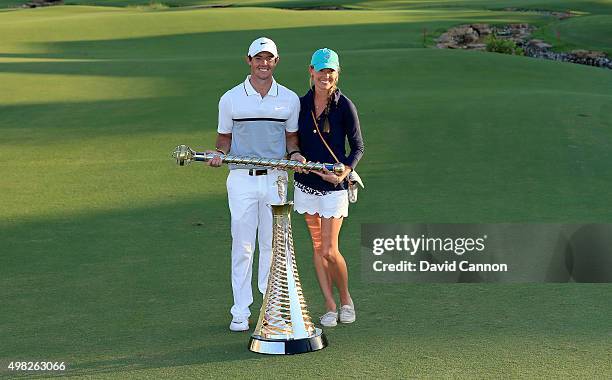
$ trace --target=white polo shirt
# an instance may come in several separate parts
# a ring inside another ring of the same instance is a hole
[[[300,107],[299,97],[292,91],[277,83],[274,79],[271,88],[264,98],[251,86],[249,74],[244,82],[226,92],[221,98],[219,104],[219,118],[217,132],[225,134],[232,133],[232,138],[230,154],[240,156],[251,156],[276,159],[282,159],[286,153],[286,143],[285,132],[297,132]],[[255,166],[235,165],[230,165],[230,169],[243,168],[256,168]]]

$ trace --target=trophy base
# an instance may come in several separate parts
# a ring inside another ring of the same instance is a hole
[[[270,339],[266,339],[260,336],[253,335],[250,339],[249,346],[250,351],[262,354],[281,355],[288,355],[304,353],[316,351],[325,348],[328,344],[327,340],[321,329],[315,328],[315,334],[313,337],[294,340]]]

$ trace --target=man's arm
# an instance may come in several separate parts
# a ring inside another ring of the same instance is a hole
[[[299,146],[298,130],[299,128],[300,100],[298,96],[294,93],[292,93],[291,106],[291,112],[287,121],[286,129],[285,133],[286,137],[286,147],[288,155],[288,159],[306,163],[306,160],[301,153]],[[296,168],[295,171],[302,173],[308,173],[308,171]]]
[[[290,160],[298,161],[306,164],[306,159],[303,157],[299,148],[299,143],[298,132],[289,132],[285,131],[286,139],[286,144],[288,156],[289,161]],[[295,171],[302,173],[308,173],[308,171],[299,168],[295,168]]]
[[[301,157],[299,146],[298,132],[285,132],[286,138],[286,145],[287,153],[291,154],[291,152],[293,156],[296,156],[300,155]],[[287,158],[292,159],[292,156]]]
[[[215,151],[207,151],[209,153],[217,152],[223,154],[228,154],[230,150],[231,144],[233,123],[232,118],[232,107],[229,93],[225,93],[221,98],[219,102],[219,107],[218,126],[217,130],[218,134],[215,147]],[[208,162],[208,166],[217,167],[221,166],[222,162],[221,158],[216,157],[209,161]]]
[[[230,150],[231,146],[232,134],[230,133],[218,133],[218,134],[216,142],[216,150],[221,153],[224,154],[228,154]]]

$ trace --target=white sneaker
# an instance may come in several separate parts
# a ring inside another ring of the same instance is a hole
[[[342,323],[353,323],[356,319],[356,315],[353,303],[348,305],[345,305],[341,306],[339,314],[339,321]]]
[[[327,327],[333,327],[337,325],[338,312],[330,311],[320,317],[320,322],[322,326]]]
[[[229,328],[231,331],[238,332],[245,331],[249,330],[249,323],[248,318],[234,318],[231,322]]]

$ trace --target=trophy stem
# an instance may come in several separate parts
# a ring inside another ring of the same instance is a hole
[[[279,205],[271,205],[273,213],[273,245],[272,260],[268,282],[257,325],[249,343],[249,349],[254,352],[265,354],[294,354],[316,351],[327,347],[327,340],[321,329],[315,327],[309,315],[303,294],[294,253],[290,216],[293,206],[292,202]]]

